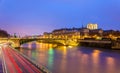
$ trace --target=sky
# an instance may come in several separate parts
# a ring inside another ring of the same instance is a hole
[[[84,28],[88,23],[98,24],[99,28],[101,28],[105,30],[113,29],[114,30],[120,30],[120,0],[0,0],[0,28],[5,30],[9,32],[8,33],[12,34],[16,33],[18,35],[39,35],[44,33],[42,32],[50,32],[55,29],[64,28],[70,28],[74,27],[78,28],[82,26],[83,24]]]

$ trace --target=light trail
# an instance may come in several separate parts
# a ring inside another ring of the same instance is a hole
[[[5,66],[4,73],[44,73],[40,71],[35,65],[30,62],[28,62],[30,61],[26,59],[20,54],[8,46],[4,45],[6,46],[2,46],[2,48],[0,45],[0,51],[1,53],[0,54],[3,54],[1,55],[5,57],[1,57],[3,58],[3,66]]]
[[[2,67],[3,73],[7,73],[7,71],[5,61],[2,50],[1,45],[0,43],[0,52],[2,53],[0,53],[3,60],[2,61]]]
[[[15,58],[17,58],[27,65],[30,69],[29,72],[32,68],[33,71],[35,71],[35,73],[40,73],[38,69],[37,68],[36,69],[34,65],[30,64],[27,60],[17,53],[11,49],[8,51],[15,54],[13,55],[17,57]],[[24,65],[24,64],[23,63],[23,65]]]

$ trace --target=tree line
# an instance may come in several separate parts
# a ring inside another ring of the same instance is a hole
[[[0,38],[7,37],[11,36],[10,35],[9,33],[8,35],[8,32],[4,30],[1,30],[0,28]]]

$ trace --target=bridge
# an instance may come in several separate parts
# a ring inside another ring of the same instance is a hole
[[[6,42],[10,43],[12,47],[20,47],[22,44],[34,41],[42,42],[49,43],[54,43],[60,45],[68,45],[75,46],[79,45],[83,46],[90,45],[91,46],[92,45],[94,47],[98,47],[96,46],[101,47],[105,48],[103,47],[113,48],[120,48],[120,41],[105,40],[86,40],[76,39],[68,38],[70,39],[58,38],[0,38],[0,43]]]
[[[77,45],[78,45],[78,41],[75,39],[59,39],[45,38],[0,38],[0,43],[9,42],[7,43],[11,44],[12,47],[20,47],[21,44],[22,46],[22,44],[34,41],[42,42],[49,43],[55,43],[59,45],[74,45],[72,46]]]

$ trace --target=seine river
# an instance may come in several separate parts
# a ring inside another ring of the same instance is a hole
[[[32,43],[28,43],[21,46],[25,48],[20,48],[19,51],[27,56],[38,63],[39,64],[46,66],[52,73],[120,73],[120,50],[104,50],[100,48],[96,48],[80,47],[64,46],[58,46],[55,44],[49,44],[33,42]]]

